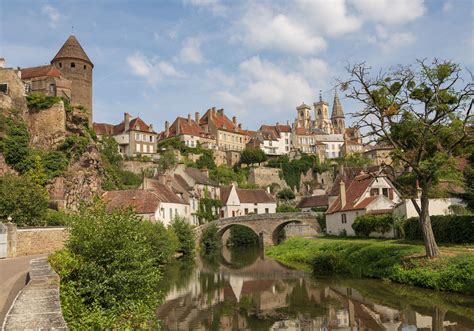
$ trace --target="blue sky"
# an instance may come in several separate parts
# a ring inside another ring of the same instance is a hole
[[[472,70],[474,66],[474,0],[311,0],[257,1],[189,0],[164,1],[124,0],[80,1],[0,0],[0,56],[5,58],[8,66],[29,67],[48,63],[73,31],[94,63],[94,121],[114,123],[121,121],[124,112],[140,116],[161,131],[164,121],[199,111],[203,113],[212,106],[224,108],[227,115],[236,115],[246,128],[255,129],[264,123],[294,121],[295,107],[302,102],[309,104],[316,100],[321,88],[324,98],[332,104],[336,79],[346,77],[344,68],[349,63],[365,61],[375,68],[388,68],[393,65],[413,63],[417,58],[439,58],[453,60]],[[358,105],[340,95],[345,113],[357,111]]]

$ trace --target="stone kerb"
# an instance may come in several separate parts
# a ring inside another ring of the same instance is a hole
[[[29,281],[25,287],[19,294],[10,308],[5,318],[2,330],[67,330],[67,325],[62,315],[59,294],[59,286],[60,280],[58,275],[51,268],[46,257],[31,260],[30,264]]]

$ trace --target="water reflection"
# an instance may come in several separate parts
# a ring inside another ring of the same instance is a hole
[[[417,330],[474,330],[474,298],[470,297],[436,292],[372,280],[342,279],[314,279],[307,273],[289,269],[273,260],[264,257],[257,247],[237,250],[223,250],[220,254],[196,260],[195,264],[179,263],[170,267],[165,276],[169,290],[166,301],[158,310],[158,316],[166,330]]]

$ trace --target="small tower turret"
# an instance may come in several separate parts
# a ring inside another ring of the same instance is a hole
[[[332,111],[331,120],[334,131],[334,133],[339,134],[344,134],[345,132],[345,118],[339,98],[339,97],[336,89],[335,93]]]
[[[315,114],[315,124],[316,128],[323,130],[324,132],[329,134],[332,133],[331,122],[329,119],[329,104],[322,99],[322,92],[320,89],[319,97],[319,101],[313,103],[314,110]]]

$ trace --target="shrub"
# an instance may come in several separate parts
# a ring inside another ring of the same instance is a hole
[[[286,212],[297,212],[298,210],[297,208],[289,204],[283,203],[282,203],[277,206],[276,211],[277,212],[285,213]]]
[[[267,157],[264,152],[260,149],[249,149],[247,148],[243,150],[241,154],[240,163],[250,165],[257,163],[259,164],[265,161],[266,161]]]
[[[64,173],[68,165],[68,161],[67,156],[63,153],[59,151],[51,151],[43,156],[42,161],[47,174],[48,179],[50,179],[59,176]]]
[[[72,135],[67,137],[59,147],[58,150],[63,152],[67,155],[69,159],[75,158],[79,158],[87,149],[90,144],[90,141],[88,137],[82,136]]]
[[[216,169],[216,164],[215,164],[212,151],[206,150],[205,150],[198,160],[196,162],[196,167],[199,169],[207,169],[211,170],[212,169]]]
[[[433,232],[437,242],[448,243],[474,243],[474,214],[469,215],[448,215],[430,216],[431,219]],[[414,217],[406,220],[403,226],[406,239],[415,240],[423,240],[423,236],[421,230],[418,217]]]
[[[27,102],[28,107],[32,109],[38,110],[45,109],[49,108],[55,104],[56,104],[63,100],[59,97],[51,96],[47,96],[41,93],[35,92],[33,92],[26,96]]]
[[[28,160],[31,152],[29,146],[29,133],[26,124],[22,121],[17,119],[9,118],[7,120],[7,128],[5,137],[3,138],[2,147],[6,163],[21,174],[25,173],[29,169]]]
[[[277,198],[282,200],[286,200],[286,201],[295,199],[295,195],[293,191],[291,189],[287,188],[285,188],[277,193]]]
[[[195,248],[195,236],[193,228],[184,218],[180,217],[175,217],[173,221],[171,222],[170,226],[172,230],[176,234],[179,243],[177,251],[181,253],[185,256],[193,256]]]
[[[131,211],[123,210],[107,211],[103,205],[96,205],[72,216],[69,240],[63,250],[50,257],[50,262],[61,278],[61,301],[63,313],[69,327],[75,329],[148,329],[157,327],[155,310],[162,296],[157,287],[162,275],[156,266],[159,259],[154,247],[150,243],[149,226],[140,217]]]
[[[62,211],[59,211],[54,209],[50,209],[48,208],[46,212],[45,221],[45,225],[50,226],[61,226],[66,225],[68,224],[70,219],[70,215]]]
[[[215,251],[221,246],[221,239],[218,233],[218,229],[216,225],[212,224],[206,228],[202,235],[201,242],[201,247],[204,252],[207,253]]]
[[[144,229],[145,237],[149,245],[152,249],[153,254],[155,261],[155,265],[159,267],[163,266],[170,262],[173,258],[175,253],[178,249],[179,244],[178,239],[176,235],[172,230],[173,229],[168,229],[160,222],[153,223],[148,221],[144,221],[142,225]]]
[[[0,177],[0,219],[7,219],[10,215],[12,222],[20,226],[28,226],[43,225],[46,212],[48,205],[48,194],[45,188],[37,185],[27,177],[19,177],[11,175]]]
[[[377,215],[365,214],[357,217],[352,225],[352,227],[357,235],[369,237],[370,233],[374,232],[383,234],[391,230],[394,226],[396,217],[392,214],[382,215]]]
[[[231,227],[230,231],[230,235],[227,244],[233,246],[246,246],[255,245],[259,243],[259,238],[257,234],[251,229],[245,226],[237,225]]]

